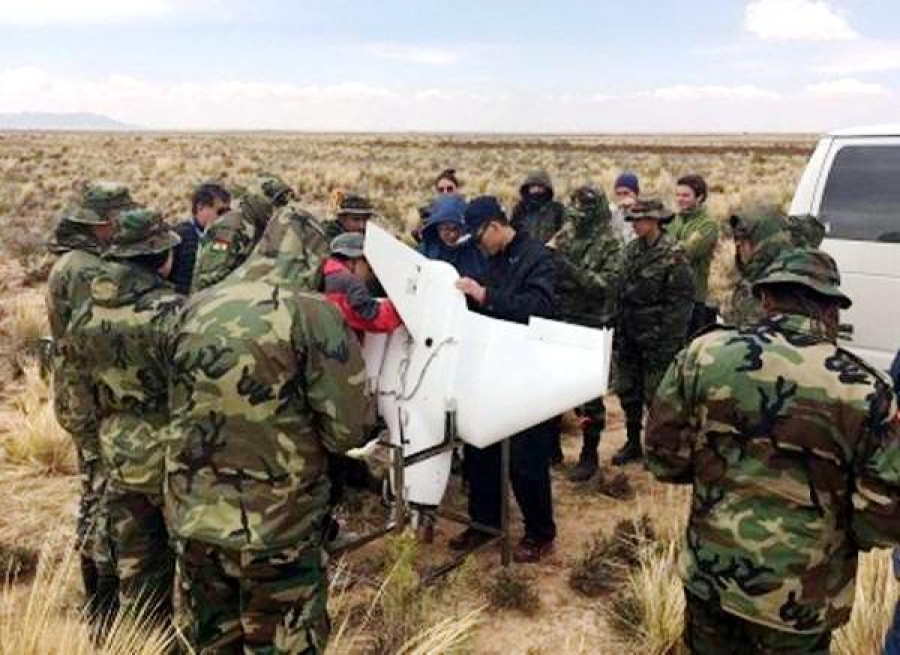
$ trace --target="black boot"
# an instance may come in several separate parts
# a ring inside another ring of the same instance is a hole
[[[119,611],[119,581],[116,575],[101,574],[97,576],[96,592],[90,617],[93,637],[96,643],[102,643],[112,625],[115,621]]]
[[[598,469],[598,455],[597,450],[603,429],[603,425],[587,425],[583,431],[583,438],[582,449],[577,464],[569,474],[569,480],[576,482],[583,482],[588,480],[594,476]]]
[[[625,444],[616,454],[612,459],[612,464],[616,466],[623,466],[634,461],[638,461],[642,460],[641,433],[641,422],[628,421],[626,424],[626,432],[627,440]]]

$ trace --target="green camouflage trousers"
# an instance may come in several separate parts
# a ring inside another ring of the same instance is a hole
[[[128,612],[139,612],[141,605],[146,604],[161,622],[167,620],[172,615],[172,595],[174,583],[174,554],[170,546],[162,509],[163,502],[162,495],[138,493],[124,489],[110,481],[104,499],[104,506],[109,522],[109,535],[120,583],[120,602],[122,610]]]
[[[651,404],[657,388],[677,352],[669,350],[658,352],[623,346],[618,349],[616,356],[616,373],[615,388],[626,416],[626,422],[640,424],[644,407]]]
[[[76,528],[76,544],[83,558],[91,560],[99,575],[115,575],[115,566],[109,544],[108,530],[109,526],[102,511],[102,501],[108,481],[103,471],[99,458],[86,456],[81,450],[77,448],[79,478],[81,490]]]
[[[330,631],[327,609],[327,581],[322,548],[299,547],[273,552],[231,551],[203,542],[188,540],[179,544],[178,573],[181,600],[186,606],[179,611],[188,619],[187,636],[198,653],[243,653],[259,655],[293,654],[316,655],[324,652]]]
[[[724,611],[715,603],[705,601],[685,591],[686,604],[684,642],[689,653],[700,655],[829,655],[831,633],[798,634],[777,630],[747,621]]]

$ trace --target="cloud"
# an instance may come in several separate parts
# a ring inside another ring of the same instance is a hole
[[[0,68],[0,112],[40,111],[100,113],[127,123],[155,129],[260,129],[356,131],[563,132],[689,131],[694,132],[774,130],[824,130],[851,124],[887,122],[896,114],[895,98],[876,85],[840,79],[780,94],[752,85],[678,85],[615,95],[602,93],[602,89],[553,93],[502,88],[494,84],[439,85],[431,83],[426,86],[374,85],[358,80],[344,80],[329,84],[311,85],[266,80],[224,79],[160,82],[133,75],[74,77],[35,67]],[[853,98],[853,102],[822,102],[810,113],[809,98]]]
[[[0,23],[21,26],[37,26],[62,23],[71,24],[113,23],[157,17],[174,13],[177,8],[173,0],[6,0],[0,3]]]
[[[462,53],[457,50],[398,43],[373,43],[363,46],[364,51],[375,57],[388,60],[402,61],[410,63],[430,65],[447,65],[457,63],[462,57]]]
[[[858,73],[871,73],[900,70],[900,44],[888,42],[867,42],[861,41],[854,44],[852,48],[845,49],[830,59],[813,67],[814,71],[839,75],[846,75]]]
[[[868,96],[887,96],[891,93],[885,86],[875,83],[869,83],[854,79],[847,78],[838,80],[826,81],[809,85],[804,89],[807,94],[817,98],[838,98]]]
[[[752,0],[747,5],[745,11],[744,26],[747,31],[763,39],[770,40],[796,40],[819,41],[850,40],[859,36],[844,18],[838,14],[823,0]]]
[[[732,86],[716,85],[686,85],[682,84],[665,87],[643,92],[637,95],[666,100],[752,100],[775,99],[780,96],[772,91],[748,84]]]

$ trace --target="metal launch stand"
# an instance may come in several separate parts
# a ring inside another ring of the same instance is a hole
[[[499,543],[501,550],[501,565],[508,566],[511,560],[511,550],[509,534],[509,489],[510,443],[508,438],[501,441],[500,482],[501,486],[500,529],[495,528],[472,521],[462,514],[437,507],[415,507],[404,498],[404,468],[453,450],[464,443],[459,437],[456,428],[456,411],[448,411],[445,415],[444,439],[440,444],[409,455],[404,455],[404,446],[407,442],[401,433],[402,446],[380,439],[378,443],[390,452],[389,461],[395,492],[391,506],[391,516],[384,525],[337,547],[329,552],[333,555],[341,555],[358,549],[391,533],[401,533],[415,518],[433,522],[437,518],[442,518],[477,531],[489,537],[486,541],[473,548],[464,550],[442,563],[430,568],[422,578],[422,584],[428,584],[458,567],[470,556]]]

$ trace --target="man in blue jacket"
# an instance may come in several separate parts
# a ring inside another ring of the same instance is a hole
[[[556,312],[555,282],[556,266],[551,251],[525,231],[514,228],[494,196],[482,196],[471,201],[465,213],[465,220],[476,241],[488,255],[486,272],[478,279],[462,277],[456,284],[467,296],[474,311],[496,318],[526,324],[532,315],[551,319]],[[524,518],[525,534],[513,553],[516,562],[535,562],[552,552],[556,531],[553,515],[550,470],[550,460],[554,443],[560,432],[559,416],[511,436],[510,475],[513,491]],[[492,527],[500,526],[500,444],[483,449],[466,446],[465,459],[470,487],[468,508],[470,517],[475,522]],[[451,548],[463,550],[477,545],[487,538],[481,533],[468,529],[450,541]],[[498,372],[497,384],[503,384],[502,373]]]
[[[228,190],[216,183],[204,183],[197,187],[192,196],[191,218],[176,225],[174,230],[182,239],[173,251],[174,259],[170,280],[175,286],[178,293],[185,295],[190,293],[199,242],[207,227],[219,217],[230,211],[231,196]]]

